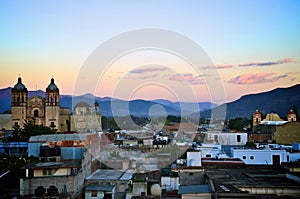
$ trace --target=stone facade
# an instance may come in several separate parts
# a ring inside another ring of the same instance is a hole
[[[88,132],[97,132],[102,130],[101,125],[101,117],[99,107],[99,105],[96,101],[93,108],[87,103],[83,101],[77,103],[73,110],[73,114],[70,114],[69,108],[65,108],[60,106],[60,98],[59,89],[52,78],[50,83],[46,89],[46,98],[36,95],[29,98],[28,95],[28,91],[26,87],[22,82],[21,76],[20,78],[19,76],[17,84],[13,87],[11,92],[12,94],[11,115],[10,122],[10,128],[5,129],[13,129],[13,127],[18,125],[22,128],[25,120],[30,120],[34,119],[36,124],[55,128],[59,132],[76,131],[81,133]]]
[[[46,89],[46,97],[45,99],[40,96],[36,95],[32,96],[33,97],[28,98],[28,91],[26,87],[22,82],[21,77],[18,77],[18,82],[12,89],[12,106],[11,124],[12,128],[17,125],[22,128],[25,120],[29,120],[34,119],[37,125],[42,125],[52,127],[58,129],[59,132],[67,130],[65,126],[69,124],[70,119],[69,118],[69,111],[61,118],[61,109],[59,101],[60,100],[59,95],[59,90],[55,83],[53,77],[50,83]]]

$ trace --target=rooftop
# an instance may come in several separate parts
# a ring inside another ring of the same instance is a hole
[[[34,163],[34,162],[26,164],[26,165],[21,168],[22,169],[33,169],[54,168],[52,169],[59,168],[79,168],[81,165],[81,161],[79,160],[72,160],[70,161],[52,162],[42,162]]]
[[[100,185],[102,186],[98,185],[91,184],[89,185],[88,185],[85,187],[85,191],[101,191],[108,192],[112,192],[112,191],[114,187],[113,185],[108,185],[104,186],[106,185]]]
[[[273,166],[260,166],[257,165],[253,166],[238,166],[234,167],[232,166],[225,168],[219,168],[217,169],[213,167],[207,167],[204,172],[208,175],[209,179],[213,180],[216,189],[221,185],[223,185],[229,189],[231,185],[237,188],[244,187],[282,187],[299,188],[300,184],[286,177],[286,171],[277,167]]]
[[[178,194],[189,194],[206,193],[210,193],[210,189],[209,185],[190,185],[182,186],[182,184],[179,188]]]
[[[57,141],[76,140],[87,140],[89,134],[54,134],[50,135],[45,135],[31,136],[29,140],[29,142],[50,142]]]
[[[98,170],[88,177],[85,179],[90,180],[123,180],[127,181],[131,179],[134,172],[133,170],[127,170],[126,172],[118,170],[106,170],[98,169]]]

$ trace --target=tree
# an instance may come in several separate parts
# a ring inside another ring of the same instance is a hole
[[[239,131],[243,130],[244,127],[249,125],[250,124],[250,120],[246,118],[236,118],[234,119],[229,119],[228,123],[228,127],[232,130],[241,130]]]
[[[25,120],[23,129],[19,126],[15,126],[12,135],[14,135],[7,140],[8,141],[15,141],[19,142],[22,141],[27,142],[31,136],[41,135],[48,134],[56,134],[57,132],[57,130],[53,128],[42,126],[44,125],[37,125],[35,124],[35,120]]]

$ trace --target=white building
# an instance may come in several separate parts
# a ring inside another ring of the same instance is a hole
[[[214,132],[206,132],[206,142],[209,143],[218,143],[222,145],[244,145],[247,143],[248,139],[247,133],[240,132],[236,133],[229,133],[213,131]]]
[[[222,151],[222,147],[219,143],[213,144],[206,144],[202,143],[200,147],[200,145],[196,145],[194,148],[194,150],[201,151],[201,157],[204,158],[225,158],[228,156]]]
[[[236,148],[232,148],[231,150],[231,154],[233,158],[238,158],[242,160],[245,164],[260,165],[279,165],[283,162],[289,162],[289,154],[290,153],[285,150],[277,149],[252,149]]]
[[[190,151],[192,152],[187,152],[187,166],[200,166],[202,165],[201,160],[201,152],[199,151],[200,152]]]

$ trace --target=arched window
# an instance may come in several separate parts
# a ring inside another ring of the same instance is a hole
[[[20,101],[21,101],[20,97],[17,97],[17,105],[19,106],[20,105]]]
[[[34,117],[39,117],[38,114],[39,116],[39,111],[38,110],[34,110]]]

